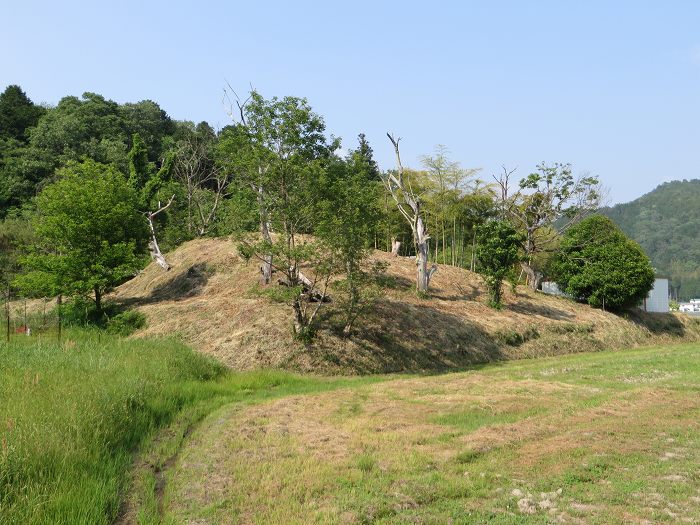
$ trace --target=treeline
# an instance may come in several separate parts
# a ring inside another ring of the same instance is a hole
[[[397,168],[381,172],[364,134],[346,156],[339,157],[340,140],[326,135],[324,119],[301,97],[265,98],[254,91],[241,98],[229,92],[232,123],[217,132],[209,124],[173,120],[153,101],[119,104],[93,93],[64,98],[54,107],[36,106],[18,86],[9,86],[0,96],[0,213],[1,278],[9,290],[29,296],[92,297],[97,318],[103,315],[102,296],[140,270],[151,256],[166,270],[170,267],[163,253],[190,239],[206,236],[236,235],[242,256],[259,261],[262,284],[280,283],[275,292],[293,308],[295,333],[302,338],[312,338],[319,312],[331,294],[341,313],[344,334],[351,333],[354,323],[378,296],[384,268],[368,259],[371,248],[417,258],[416,289],[426,295],[438,262],[480,271],[491,293],[491,305],[500,308],[502,281],[523,282],[536,290],[544,276],[558,277],[565,253],[558,248],[563,234],[600,205],[599,181],[593,176],[574,176],[568,164],[540,164],[534,172],[516,182],[508,170],[489,182],[478,178],[479,171],[454,162],[443,145],[421,159],[421,169],[411,169],[402,165],[399,138],[389,135],[386,147],[393,147]],[[632,294],[610,290],[607,305],[623,308],[637,301],[644,285]],[[577,299],[590,300],[587,294],[575,291],[574,264],[561,279]],[[595,265],[592,254],[581,269]],[[620,239],[611,234],[600,240]],[[617,230],[609,223],[603,230]]]

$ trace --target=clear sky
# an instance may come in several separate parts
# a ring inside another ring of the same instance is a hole
[[[481,167],[485,179],[505,165],[526,176],[541,161],[571,162],[576,173],[596,173],[610,189],[610,202],[630,201],[666,180],[700,178],[700,2],[680,1],[403,1],[306,2],[302,1],[127,1],[101,2],[0,0],[0,87],[19,83],[34,101],[55,104],[62,96],[94,91],[119,102],[153,99],[175,119],[207,120],[217,128],[229,123],[221,101],[225,80],[242,92],[251,84],[265,96],[294,95],[307,97],[315,110],[325,117],[329,132],[343,138],[344,147],[354,148],[356,134],[365,132],[383,169],[393,166],[386,130],[401,136],[405,163],[418,168],[420,155],[430,153],[436,144],[445,144],[465,167]]]

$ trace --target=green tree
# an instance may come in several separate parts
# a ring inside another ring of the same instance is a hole
[[[319,179],[319,209],[313,231],[329,250],[332,259],[337,267],[337,273],[343,274],[343,279],[334,282],[336,304],[340,306],[343,317],[343,334],[349,336],[356,321],[371,305],[378,295],[377,276],[382,270],[381,266],[374,265],[369,270],[365,268],[376,226],[381,214],[378,196],[382,189],[379,182],[367,177],[372,176],[361,141],[359,147],[344,159],[330,160],[327,168]]]
[[[600,215],[592,215],[569,229],[563,237],[552,267],[553,276],[561,289],[572,296],[593,306],[618,311],[638,305],[648,294],[654,284],[654,271],[649,259],[636,242],[630,239],[608,218]]]
[[[476,249],[477,269],[483,276],[489,292],[489,304],[496,309],[502,308],[502,282],[512,271],[514,265],[520,260],[519,248],[523,240],[523,235],[515,230],[508,222],[500,220],[488,221],[478,228],[477,235],[478,244]]]
[[[37,211],[33,224],[37,240],[32,253],[24,258],[24,267],[29,271],[16,281],[25,292],[40,295],[55,295],[62,294],[82,296],[93,294],[98,315],[102,313],[102,297],[111,288],[137,272],[143,265],[147,234],[145,219],[137,210],[138,200],[136,191],[129,186],[124,175],[113,167],[87,160],[81,163],[73,163],[59,171],[57,181],[47,186],[36,199]]]
[[[525,256],[521,262],[522,269],[526,273],[528,285],[536,291],[543,276],[542,268],[538,263],[543,253],[552,252],[561,234],[585,216],[599,207],[601,195],[598,177],[586,175],[577,178],[573,176],[570,164],[557,163],[549,165],[543,163],[537,166],[537,171],[520,180],[517,190],[514,194],[510,185],[510,177],[514,172],[505,171],[497,181],[500,188],[500,205],[503,216],[525,235],[522,246]]]
[[[256,92],[252,92],[247,102],[241,106],[241,120],[238,138],[242,140],[235,162],[240,163],[241,180],[251,185],[256,192],[260,215],[262,238],[259,242],[248,243],[243,246],[244,255],[257,258],[282,274],[291,292],[290,299],[294,315],[294,332],[305,341],[313,334],[313,324],[320,307],[320,302],[311,304],[311,297],[324,296],[330,277],[332,266],[327,260],[323,249],[303,234],[312,234],[319,209],[319,186],[318,182],[339,146],[339,141],[326,139],[324,119],[314,112],[306,99],[291,97],[266,99]],[[303,265],[308,265],[315,270],[311,275],[302,274]],[[269,234],[270,230],[277,232],[275,239]]]
[[[35,105],[18,85],[9,85],[0,96],[0,138],[12,138],[22,142],[26,141],[28,129],[35,126],[45,110],[40,106]]]
[[[374,158],[373,150],[368,142],[364,133],[360,133],[358,136],[358,146],[352,153],[353,157],[353,161],[356,165],[355,169],[361,169],[367,180],[381,183],[381,177],[379,168]]]

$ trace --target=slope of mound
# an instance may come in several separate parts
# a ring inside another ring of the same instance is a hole
[[[235,369],[274,367],[323,373],[368,373],[457,369],[480,362],[633,346],[655,342],[699,339],[700,321],[670,314],[635,314],[624,318],[564,299],[543,295],[522,287],[506,291],[506,306],[501,312],[488,308],[485,289],[479,276],[468,271],[441,265],[431,284],[431,298],[422,300],[415,295],[413,284],[415,266],[412,258],[394,258],[383,252],[375,252],[374,257],[388,263],[388,275],[392,283],[371,315],[359,323],[352,337],[343,339],[330,316],[324,320],[314,343],[307,347],[293,340],[291,329],[291,307],[274,302],[260,292],[258,266],[255,261],[246,262],[238,254],[234,243],[226,239],[200,239],[185,244],[168,255],[173,270],[165,272],[153,263],[136,277],[118,288],[114,298],[143,312],[148,317],[148,326],[139,333],[144,336],[177,335],[200,351],[213,356]]]

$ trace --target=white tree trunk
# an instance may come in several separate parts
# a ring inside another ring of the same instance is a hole
[[[521,265],[522,270],[524,271],[527,277],[527,283],[530,288],[534,291],[538,290],[541,281],[543,276],[540,272],[536,271],[531,265],[526,262],[522,262]]]
[[[392,256],[397,257],[401,246],[401,242],[396,240],[395,238],[392,238],[391,243],[392,248],[391,249],[391,254]]]
[[[414,244],[416,248],[416,257],[417,273],[416,288],[418,292],[427,293],[431,276],[437,269],[436,264],[428,271],[429,241],[430,237],[427,232],[424,220],[422,216],[419,197],[412,189],[410,184],[404,184],[404,171],[401,161],[399,147],[400,138],[396,140],[390,133],[386,134],[394,147],[397,166],[397,177],[390,173],[384,182],[387,189],[391,194],[397,205],[399,211],[409,223],[412,229]]]
[[[153,219],[157,215],[169,207],[173,202],[175,195],[173,195],[165,206],[161,207],[159,201],[159,209],[154,212],[147,212],[146,215],[149,225],[151,233],[151,239],[149,242],[149,249],[151,258],[165,270],[167,271],[172,268],[163,255],[159,247],[156,236]]]

